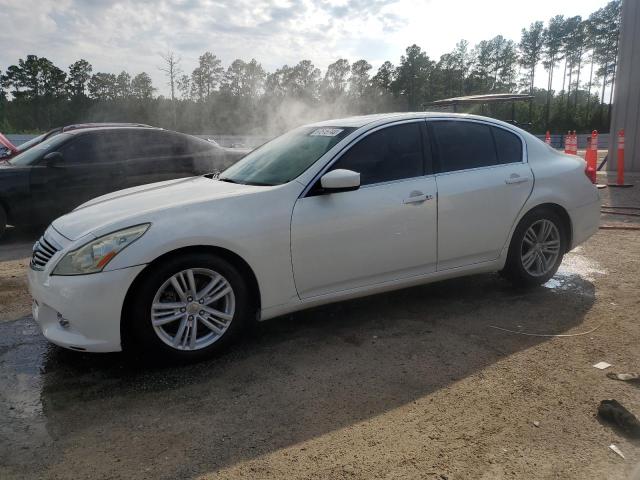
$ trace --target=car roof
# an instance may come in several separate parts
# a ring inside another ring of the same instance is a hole
[[[339,127],[352,127],[359,128],[373,123],[382,124],[392,121],[425,118],[447,118],[458,119],[462,118],[467,119],[487,121],[514,129],[517,128],[515,126],[493,118],[476,115],[458,113],[440,112],[398,112],[391,113],[364,115],[328,120],[312,123],[305,126],[310,127],[326,127],[330,126]]]
[[[93,122],[89,123],[81,123],[55,127],[41,134],[46,138],[58,133],[66,133],[82,129],[82,130],[100,127],[125,127],[130,126],[152,128],[156,127],[141,123],[123,122]]]
[[[169,131],[158,127],[130,126],[115,126],[101,126],[82,128],[61,132],[70,135],[80,135],[88,132],[99,131],[116,131],[127,130],[160,131],[164,131],[169,132]],[[171,132],[174,133],[180,133],[178,132]]]
[[[313,127],[336,126],[351,127],[360,127],[380,120],[400,118],[405,117],[411,118],[411,114],[407,113],[386,113],[384,114],[374,114],[348,117],[328,120],[317,122],[308,125],[306,126]],[[422,115],[424,115],[423,111]]]
[[[65,132],[78,129],[82,129],[98,127],[126,127],[128,126],[154,128],[150,125],[141,123],[131,122],[91,122],[87,123],[83,123],[67,125],[63,127],[57,127]]]

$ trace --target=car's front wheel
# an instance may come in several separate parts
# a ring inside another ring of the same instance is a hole
[[[246,282],[239,270],[225,259],[206,253],[188,253],[158,263],[145,272],[133,294],[128,319],[131,323],[133,347],[156,353],[164,357],[183,360],[197,360],[208,356],[228,345],[240,332],[254,312],[252,298]]]
[[[511,281],[518,286],[534,286],[543,284],[553,277],[562,262],[564,253],[567,249],[567,236],[562,219],[551,209],[542,208],[533,211],[524,216],[517,226],[512,238],[505,267],[502,273]]]

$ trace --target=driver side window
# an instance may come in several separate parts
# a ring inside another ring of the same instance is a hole
[[[361,174],[361,185],[365,185],[416,177],[424,175],[422,145],[420,122],[412,122],[388,127],[373,133],[360,140],[352,147],[332,166],[331,170],[342,169],[351,170]]]

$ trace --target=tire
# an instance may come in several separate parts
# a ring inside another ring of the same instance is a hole
[[[560,216],[550,209],[542,208],[527,213],[521,220],[515,230],[511,241],[505,266],[501,273],[516,286],[525,287],[531,287],[544,284],[555,275],[563,259],[564,254],[567,250],[568,237],[565,224]],[[546,240],[541,238],[548,232]]]
[[[1,239],[6,231],[8,218],[6,213],[3,207],[0,204],[0,237]]]
[[[145,272],[132,293],[129,310],[126,314],[130,334],[124,347],[131,353],[142,351],[165,359],[183,361],[195,361],[207,358],[222,350],[234,341],[255,314],[255,303],[245,278],[233,264],[218,256],[206,253],[188,253],[159,262]],[[196,286],[196,297],[189,288],[189,274],[189,270]],[[205,303],[228,288],[232,290],[212,303]],[[215,275],[219,277],[218,282],[207,295],[203,294],[216,279]],[[173,283],[172,278],[184,292],[182,299]],[[217,313],[213,316],[202,309],[212,309]],[[153,325],[153,321],[167,323]],[[227,315],[227,319],[221,318],[221,314]],[[168,319],[179,316],[173,321]],[[152,314],[152,305],[156,305]],[[205,295],[201,300],[199,294]]]

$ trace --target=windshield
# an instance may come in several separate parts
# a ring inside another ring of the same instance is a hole
[[[72,136],[68,134],[58,134],[43,142],[38,144],[19,154],[15,157],[9,160],[9,163],[16,166],[26,166],[33,165],[36,161],[40,159],[43,154],[58,147]]]
[[[220,180],[252,185],[278,185],[286,183],[298,177],[341,140],[354,130],[354,128],[336,127],[302,127],[289,132],[267,143],[250,153],[237,163],[230,167],[220,176]]]
[[[19,152],[23,152],[27,150],[33,146],[38,144],[42,142],[48,134],[49,133],[46,133],[39,135],[36,137],[21,144],[16,147]]]

